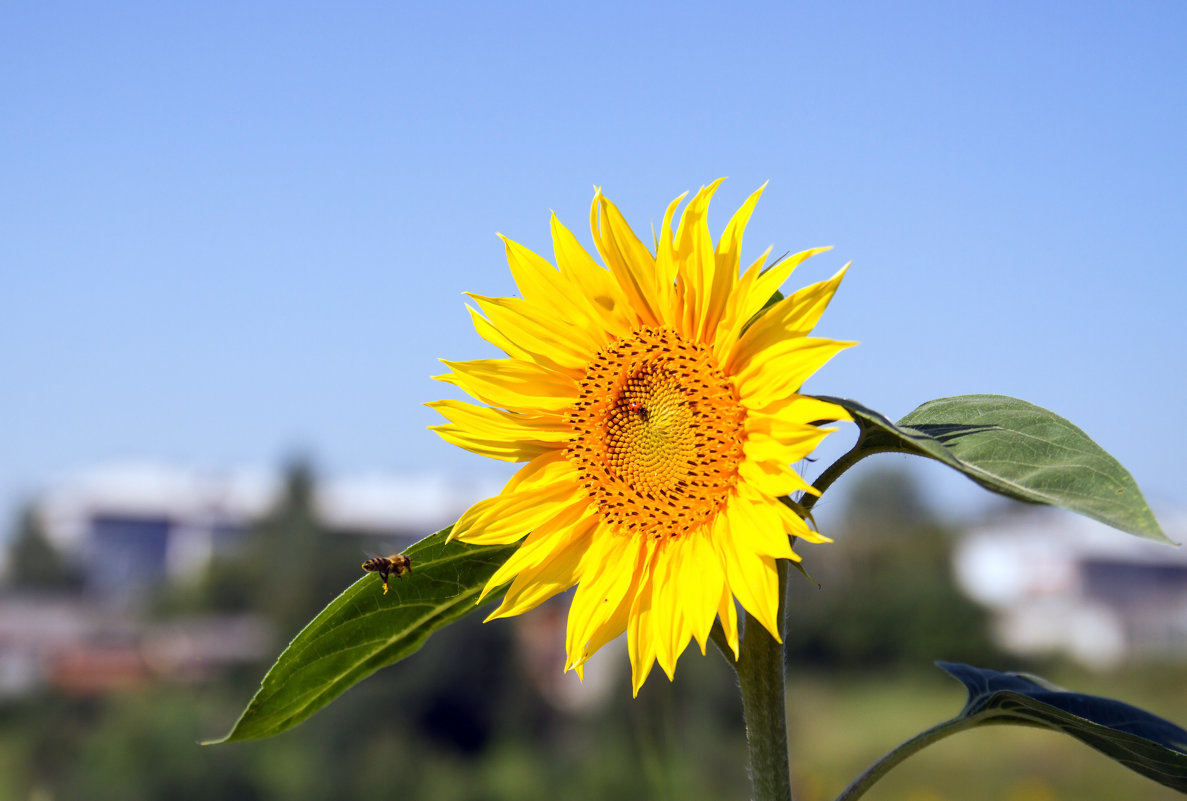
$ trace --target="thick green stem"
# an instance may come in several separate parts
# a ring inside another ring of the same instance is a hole
[[[750,756],[751,775],[755,801],[791,801],[785,700],[784,648],[759,621],[747,613],[740,645],[740,655],[735,665],[741,689]],[[787,572],[787,563],[781,560],[777,563],[780,589],[780,599],[777,619],[782,638],[783,604]]]
[[[740,652],[736,662],[718,622],[712,632],[712,639],[736,671],[741,689],[750,755],[751,773],[755,801],[791,801],[785,698],[784,647],[782,643],[788,562],[778,560],[779,607],[776,618],[780,638],[773,637],[764,626],[747,612],[740,644]],[[864,435],[850,451],[824,471],[813,486],[822,493],[843,473],[871,452],[862,450]],[[799,502],[804,513],[810,511],[818,496],[807,494]]]
[[[855,801],[892,768],[921,749],[948,736],[975,726],[976,722],[972,719],[960,717],[940,724],[906,741],[893,749],[870,767],[837,797],[836,801]]]

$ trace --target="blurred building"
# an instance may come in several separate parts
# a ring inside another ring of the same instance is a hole
[[[85,588],[110,600],[136,593],[152,583],[199,574],[215,553],[236,546],[250,523],[265,513],[275,501],[281,488],[278,475],[259,471],[207,471],[151,464],[125,464],[99,468],[80,475],[50,490],[36,505],[48,537],[59,550],[86,563]],[[454,481],[437,474],[408,476],[369,475],[328,479],[316,487],[317,514],[329,530],[377,535],[380,541],[404,545],[449,524],[477,499],[497,492],[498,486]]]
[[[1129,535],[1070,512],[1044,507],[1025,507],[968,531],[954,554],[955,573],[966,593],[995,612],[995,635],[1000,645],[1019,654],[1063,653],[1092,668],[1106,669],[1134,659],[1187,659],[1187,550]],[[1181,542],[1187,534],[1187,514],[1159,517],[1170,539]]]
[[[155,585],[200,577],[214,556],[244,543],[249,527],[276,503],[283,489],[280,475],[258,471],[206,471],[150,464],[123,464],[94,469],[58,484],[36,501],[32,509],[46,537],[74,568],[79,580],[62,592],[15,590],[0,593],[0,695],[23,694],[44,687],[77,694],[95,694],[135,688],[159,680],[188,682],[202,680],[229,666],[265,658],[275,647],[270,621],[254,614],[189,617],[164,623],[145,621],[137,604]],[[315,510],[328,532],[375,536],[376,548],[402,548],[453,521],[475,500],[499,491],[492,483],[462,482],[428,474],[408,477],[372,475],[328,480],[315,486]]]
[[[93,695],[139,688],[158,681],[189,683],[206,679],[229,666],[260,660],[272,646],[274,635],[267,621],[256,615],[191,617],[167,622],[148,623],[77,595],[46,596],[11,594],[0,597],[0,697],[25,694],[47,688],[73,695]]]

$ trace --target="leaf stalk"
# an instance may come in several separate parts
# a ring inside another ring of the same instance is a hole
[[[856,801],[874,784],[894,767],[918,751],[948,736],[973,727],[978,724],[974,719],[958,717],[937,725],[900,744],[890,751],[868,768],[837,797],[835,801]]]

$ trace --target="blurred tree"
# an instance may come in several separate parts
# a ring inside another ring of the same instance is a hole
[[[362,556],[356,540],[328,530],[319,517],[316,506],[316,476],[308,460],[294,459],[285,469],[282,487],[270,509],[248,527],[242,545],[215,559],[197,588],[167,588],[157,610],[172,613],[183,611],[251,612],[265,615],[276,625],[280,634],[287,639],[307,623],[356,577]]]
[[[917,481],[906,470],[889,468],[875,468],[859,477],[849,496],[843,521],[843,530],[847,540],[857,543],[862,548],[886,546],[888,539],[917,534],[922,529],[934,529],[937,523],[935,514],[924,497]]]
[[[826,532],[837,542],[828,546],[801,549],[808,572],[821,586],[793,579],[789,595],[788,658],[792,664],[816,663],[832,667],[929,666],[936,658],[985,664],[1000,656],[990,640],[987,614],[959,591],[949,561],[954,534],[937,519],[910,472],[876,468],[860,474],[847,500],[847,512],[839,528]]]
[[[316,473],[306,462],[293,461],[286,471],[282,490],[267,513],[248,528],[241,546],[218,557],[201,581],[166,585],[153,611],[161,617],[218,612],[261,613],[277,627],[276,647],[261,664],[238,668],[205,687],[164,684],[123,694],[81,699],[48,694],[0,704],[0,799],[40,796],[66,799],[281,798],[292,801],[379,796],[494,801],[546,796],[557,801],[665,797],[694,801],[741,796],[748,786],[740,707],[728,668],[716,653],[684,655],[676,683],[668,683],[659,671],[633,700],[624,652],[619,683],[603,706],[570,713],[553,707],[525,669],[516,631],[522,620],[482,622],[482,610],[433,635],[418,653],[359,684],[294,731],[260,742],[200,748],[194,742],[227,730],[286,641],[360,574],[360,538],[328,529],[316,514]],[[563,647],[563,614],[555,643]]]
[[[318,576],[327,566],[319,559],[321,547],[327,534],[318,517],[315,505],[315,480],[312,466],[305,460],[294,460],[287,467],[279,496],[271,509],[249,529],[244,558],[246,566],[253,574],[249,579],[251,610],[268,613],[286,633],[296,630],[310,619],[325,605],[326,599],[313,595]]]
[[[14,535],[10,542],[8,558],[8,583],[19,590],[51,592],[66,590],[78,584],[79,572],[50,541],[34,505],[30,504],[24,507],[19,514]]]

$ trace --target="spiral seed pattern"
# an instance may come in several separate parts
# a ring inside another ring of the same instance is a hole
[[[565,455],[579,470],[584,486],[604,519],[624,533],[656,537],[675,536],[708,523],[725,504],[737,480],[737,467],[743,457],[745,412],[732,381],[718,368],[710,350],[668,328],[642,328],[604,348],[588,366],[578,399],[567,418],[574,430]]]

